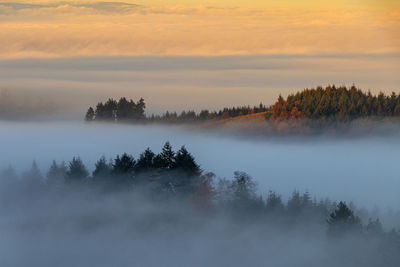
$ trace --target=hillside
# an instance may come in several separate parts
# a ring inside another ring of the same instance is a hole
[[[95,109],[91,107],[88,110],[85,117],[86,121],[140,122],[179,124],[185,124],[200,123],[207,127],[237,123],[248,123],[252,124],[267,120],[273,123],[286,121],[290,122],[303,120],[341,122],[351,121],[356,119],[375,118],[383,118],[400,117],[400,94],[393,93],[389,95],[381,93],[373,96],[370,92],[366,93],[354,86],[349,88],[343,87],[327,86],[326,88],[318,87],[314,89],[307,89],[290,95],[285,99],[281,95],[273,105],[268,107],[262,104],[253,107],[247,106],[224,108],[218,111],[211,111],[204,109],[197,113],[193,110],[183,111],[180,113],[167,111],[161,115],[153,115],[149,116],[145,112],[146,105],[143,98],[136,102],[131,99],[129,100],[123,97],[118,101],[111,99],[104,103],[101,102],[97,104]]]

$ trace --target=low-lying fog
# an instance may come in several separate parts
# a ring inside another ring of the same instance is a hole
[[[400,210],[400,180],[399,163],[400,139],[396,136],[382,138],[374,137],[345,139],[321,138],[302,140],[267,140],[254,140],[242,137],[232,137],[188,131],[178,127],[85,124],[80,122],[58,123],[45,122],[35,123],[1,122],[0,129],[1,148],[0,153],[0,168],[6,168],[10,163],[18,173],[30,168],[33,160],[37,162],[43,173],[47,172],[52,160],[68,162],[74,156],[80,156],[89,170],[93,170],[95,161],[102,155],[112,159],[118,154],[126,152],[136,157],[147,147],[158,153],[165,141],[170,141],[176,150],[184,144],[196,158],[203,170],[214,172],[217,176],[230,178],[235,170],[245,171],[253,177],[264,195],[268,190],[276,190],[286,199],[295,188],[301,191],[307,190],[318,198],[328,197],[334,200],[352,201],[359,206],[371,209],[378,207],[383,210],[391,209]]]
[[[340,218],[333,223],[329,215],[335,206],[328,201],[309,206],[303,197],[284,205],[269,197],[265,203],[254,194],[248,195],[240,183],[216,190],[215,203],[209,206],[195,206],[202,197],[200,189],[188,199],[178,197],[174,190],[168,194],[138,185],[119,191],[97,191],[96,187],[68,184],[43,187],[30,183],[0,183],[0,266],[18,267],[23,266],[209,266],[369,266],[400,266],[400,234],[389,229],[399,228],[400,190],[399,160],[400,142],[399,136],[353,138],[349,139],[329,137],[293,139],[289,138],[261,139],[227,136],[222,133],[206,133],[179,127],[86,124],[82,122],[48,122],[22,123],[0,122],[0,168],[6,168],[10,163],[19,174],[32,167],[35,159],[44,175],[53,160],[69,162],[73,156],[80,156],[90,171],[100,156],[111,158],[124,152],[137,156],[148,146],[157,154],[167,139],[177,149],[184,144],[205,171],[213,171],[217,176],[231,178],[236,170],[244,171],[253,176],[265,198],[269,189],[282,195],[284,204],[294,189],[310,193],[320,199],[353,201],[357,208],[367,207],[369,216],[363,219],[362,226],[352,219],[343,224]],[[370,215],[374,221],[378,215],[385,230],[367,220]],[[379,208],[379,212],[373,211],[375,206]],[[391,214],[386,209],[393,209]]]

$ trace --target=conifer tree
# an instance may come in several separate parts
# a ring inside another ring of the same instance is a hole
[[[92,174],[93,179],[98,180],[103,180],[110,176],[112,169],[112,163],[107,162],[106,158],[103,155],[95,164],[95,169]]]
[[[92,107],[89,107],[85,116],[85,120],[87,121],[91,121],[95,120],[95,112]]]
[[[186,146],[182,146],[180,150],[177,153],[175,157],[175,167],[181,170],[182,170],[188,174],[193,175],[199,175],[201,171],[193,156],[189,153],[185,147]]]
[[[362,229],[361,228],[361,222],[359,217],[355,216],[353,212],[346,204],[346,203],[341,201],[337,206],[334,212],[331,213],[328,220],[329,228],[329,233],[334,234],[339,234],[337,233],[343,234],[348,232],[352,230],[354,231]]]
[[[148,148],[140,155],[136,165],[136,170],[140,172],[141,171],[147,171],[154,168],[154,160],[155,154],[149,149],[151,148]]]
[[[162,151],[159,155],[155,160],[156,165],[158,168],[165,169],[173,169],[175,166],[175,153],[172,149],[172,147],[168,141],[163,145]]]
[[[66,174],[66,181],[70,183],[78,182],[82,182],[83,181],[87,178],[89,174],[85,166],[82,161],[79,157],[73,157],[73,158],[69,164],[69,167]]]

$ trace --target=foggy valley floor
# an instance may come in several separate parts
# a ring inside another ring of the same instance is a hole
[[[302,207],[297,211],[288,206],[281,210],[268,201],[265,208],[260,207],[256,199],[243,206],[245,199],[222,202],[222,195],[218,195],[211,209],[200,209],[186,198],[154,196],[148,188],[138,187],[127,190],[103,192],[83,186],[72,186],[64,185],[62,189],[55,187],[41,188],[27,187],[11,190],[2,188],[0,211],[1,215],[0,224],[0,265],[5,266],[169,266],[350,266],[399,266],[400,235],[395,232],[385,232],[363,224],[362,230],[357,228],[329,233],[330,226],[326,223],[329,216],[315,207]]]
[[[1,122],[0,137],[3,141],[0,158],[4,170],[10,163],[19,177],[17,186],[1,186],[0,225],[0,264],[4,266],[158,266],[261,266],[398,266],[400,213],[399,178],[396,165],[400,143],[396,135],[382,137],[373,135],[362,138],[336,138],[332,136],[315,138],[283,138],[261,139],[243,135],[231,136],[221,133],[195,131],[183,127],[151,125],[86,124],[77,122],[41,122],[31,123]],[[210,170],[216,174],[213,185],[217,192],[210,209],[201,209],[188,197],[160,193],[154,194],[153,188],[129,186],[123,190],[104,191],[90,186],[34,186],[26,184],[33,159],[37,162],[40,172],[45,176],[52,161],[69,163],[73,157],[80,157],[91,174],[97,160],[103,155],[108,160],[127,152],[137,158],[148,146],[157,154],[165,141],[170,141],[175,152],[184,144],[205,173]],[[356,217],[362,219],[362,227],[344,234],[330,234],[329,218],[339,201],[346,201]],[[250,206],[243,205],[244,201],[234,202],[236,194],[229,193],[236,180],[232,179],[233,172],[239,170],[251,174],[255,187]],[[292,194],[294,190],[299,190],[298,203],[305,203],[303,194],[309,192],[310,209],[299,206],[299,213],[294,212],[288,203],[298,197]],[[271,212],[270,190],[275,192],[284,205],[279,212]],[[218,183],[222,180],[227,182],[229,191],[225,198]],[[374,222],[378,217],[383,228],[376,233]],[[324,209],[316,208],[321,200],[323,204]]]
[[[47,171],[52,160],[69,162],[73,156],[80,156],[90,171],[93,171],[94,164],[102,154],[107,160],[125,152],[136,156],[148,147],[159,153],[160,147],[169,140],[175,149],[184,145],[192,152],[203,170],[213,172],[219,177],[230,177],[235,170],[244,171],[252,175],[262,191],[275,190],[287,198],[294,189],[313,192],[318,197],[326,197],[354,202],[360,206],[372,209],[376,206],[384,210],[393,209],[399,210],[400,196],[397,191],[400,186],[397,163],[400,142],[397,133],[389,136],[376,134],[359,138],[327,136],[301,138],[291,137],[262,139],[242,134],[236,136],[221,132],[188,130],[180,126],[97,124],[87,124],[80,122],[0,122],[0,140],[5,140],[0,151],[0,168],[4,169],[10,164],[20,173],[30,168],[32,161],[36,161],[43,174]]]

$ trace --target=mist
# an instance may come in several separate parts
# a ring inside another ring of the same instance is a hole
[[[155,199],[144,186],[124,191],[103,192],[83,187],[75,187],[55,188],[44,190],[25,187],[21,189],[6,188],[2,186],[0,211],[2,215],[0,221],[0,265],[5,266],[181,266],[320,266],[379,266],[383,263],[387,266],[397,266],[399,246],[391,247],[390,238],[398,236],[392,233],[385,233],[381,239],[373,233],[364,237],[351,232],[344,235],[330,236],[324,216],[318,217],[312,212],[306,212],[294,218],[277,215],[239,208],[232,211],[222,209],[223,205],[211,210],[199,210],[185,199],[177,198]]]
[[[365,55],[361,54],[333,55],[270,55],[198,57],[190,56],[94,57],[80,57],[45,59],[0,60],[0,118],[27,120],[48,118],[59,119],[81,119],[88,107],[112,97],[117,99],[123,96],[137,101],[141,96],[145,99],[147,107],[147,115],[164,113],[166,110],[179,112],[183,110],[219,109],[223,107],[264,104],[271,105],[280,93],[284,96],[303,88],[310,88],[314,86],[327,84],[348,85],[354,84],[373,93],[399,91],[399,54]]]
[[[0,266],[249,266],[380,266],[398,266],[398,246],[388,245],[399,235],[387,233],[380,239],[374,235],[365,237],[353,232],[339,238],[329,237],[327,219],[335,204],[327,204],[327,213],[306,212],[295,219],[287,215],[266,214],[234,206],[227,208],[217,200],[215,208],[207,211],[197,209],[190,200],[179,198],[161,198],[144,187],[135,187],[121,191],[106,192],[84,186],[47,189],[7,186],[3,178],[1,183],[0,220]],[[316,200],[347,201],[366,226],[369,218],[379,218],[386,232],[400,227],[400,183],[396,161],[400,142],[397,134],[382,137],[378,134],[367,135],[361,138],[314,136],[305,138],[285,137],[260,138],[252,135],[230,135],[225,131],[203,131],[184,126],[106,124],[71,121],[57,122],[2,122],[0,124],[0,139],[3,140],[0,155],[1,168],[6,169],[10,163],[22,178],[35,159],[44,177],[52,160],[69,162],[74,156],[79,156],[91,173],[96,162],[102,155],[111,160],[124,151],[136,157],[149,146],[157,154],[165,141],[170,141],[175,150],[184,144],[202,167],[203,173],[214,172],[216,177],[213,183],[217,189],[218,179],[231,179],[234,171],[241,170],[252,176],[257,187],[254,198],[258,195],[265,200],[269,191],[277,192],[285,203],[294,191],[307,192]]]
[[[201,213],[194,211],[184,203],[179,203],[171,201],[153,202],[134,192],[127,193],[101,194],[85,191],[77,193],[71,190],[62,194],[58,192],[49,193],[35,198],[21,197],[17,202],[13,197],[14,207],[11,211],[2,209],[0,252],[0,262],[2,266],[170,266],[258,266],[262,265],[275,266],[352,266],[361,263],[365,266],[375,266],[379,260],[362,255],[366,246],[370,256],[375,257],[372,249],[378,246],[372,242],[367,246],[361,244],[359,240],[349,240],[331,241],[327,239],[324,226],[315,222],[297,224],[295,228],[286,231],[275,222],[253,222],[248,218],[240,220],[224,215]]]
[[[30,168],[33,160],[37,162],[43,173],[47,171],[52,160],[69,162],[73,156],[80,156],[90,171],[94,169],[94,164],[102,155],[109,159],[125,152],[136,156],[148,147],[157,153],[166,141],[170,141],[176,149],[184,145],[193,153],[203,170],[213,172],[219,177],[230,177],[235,170],[244,171],[252,175],[263,192],[275,190],[288,197],[294,189],[311,191],[319,197],[326,197],[354,202],[359,205],[372,209],[376,206],[382,209],[400,209],[400,196],[398,192],[400,185],[397,163],[400,142],[397,134],[389,136],[381,136],[377,134],[368,135],[361,138],[337,137],[279,138],[261,138],[243,135],[233,135],[226,132],[198,131],[183,126],[88,124],[77,122],[38,122],[32,123],[0,122],[0,139],[5,140],[0,151],[0,168],[5,168],[10,164],[20,173]]]

